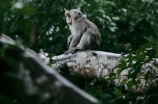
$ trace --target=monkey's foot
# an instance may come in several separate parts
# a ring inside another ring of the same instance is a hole
[[[69,50],[64,52],[65,56],[66,55],[70,53],[74,53],[76,50],[76,48],[72,48]]]

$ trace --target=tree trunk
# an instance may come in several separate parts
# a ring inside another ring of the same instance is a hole
[[[97,51],[92,51],[88,50],[86,51],[80,51],[74,54],[63,55],[55,56],[51,59],[54,61],[56,61],[56,63],[52,64],[52,67],[57,70],[60,71],[65,71],[65,67],[67,68],[70,75],[75,76],[84,76],[87,78],[104,78],[105,80],[110,78],[109,77],[110,73],[115,73],[117,78],[113,80],[111,78],[110,82],[109,80],[107,81],[117,86],[119,86],[122,81],[126,79],[127,79],[127,82],[131,80],[127,78],[128,73],[130,69],[130,68],[124,70],[118,75],[116,74],[118,69],[117,68],[113,68],[115,67],[119,64],[118,60],[121,58],[125,58],[127,55],[124,56],[120,54],[111,53],[107,52]],[[148,90],[149,86],[157,84],[156,83],[157,79],[149,80],[145,80],[143,75],[138,78],[140,79],[140,83],[138,88],[136,90],[136,86],[133,86],[132,89],[135,92],[144,92],[147,88]],[[152,68],[153,71],[157,73],[158,72],[157,67],[154,66],[153,62],[150,62],[145,65],[144,64],[141,70],[141,73],[145,73]],[[126,84],[123,86],[127,89],[128,89]],[[148,86],[146,86],[147,84]]]

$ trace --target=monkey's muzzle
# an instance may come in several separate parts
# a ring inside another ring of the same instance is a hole
[[[72,19],[70,15],[70,12],[68,11],[66,11],[65,14],[67,16],[67,20],[68,24],[72,25],[70,24],[72,24]]]

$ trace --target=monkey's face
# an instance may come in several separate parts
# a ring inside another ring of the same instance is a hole
[[[70,11],[66,11],[65,14],[67,16],[66,19],[67,23],[71,25],[74,21],[82,17],[83,16],[81,12],[79,10],[75,9],[71,9]]]

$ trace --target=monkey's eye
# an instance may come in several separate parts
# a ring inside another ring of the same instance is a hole
[[[77,14],[80,16],[82,16],[82,14],[80,13]]]

